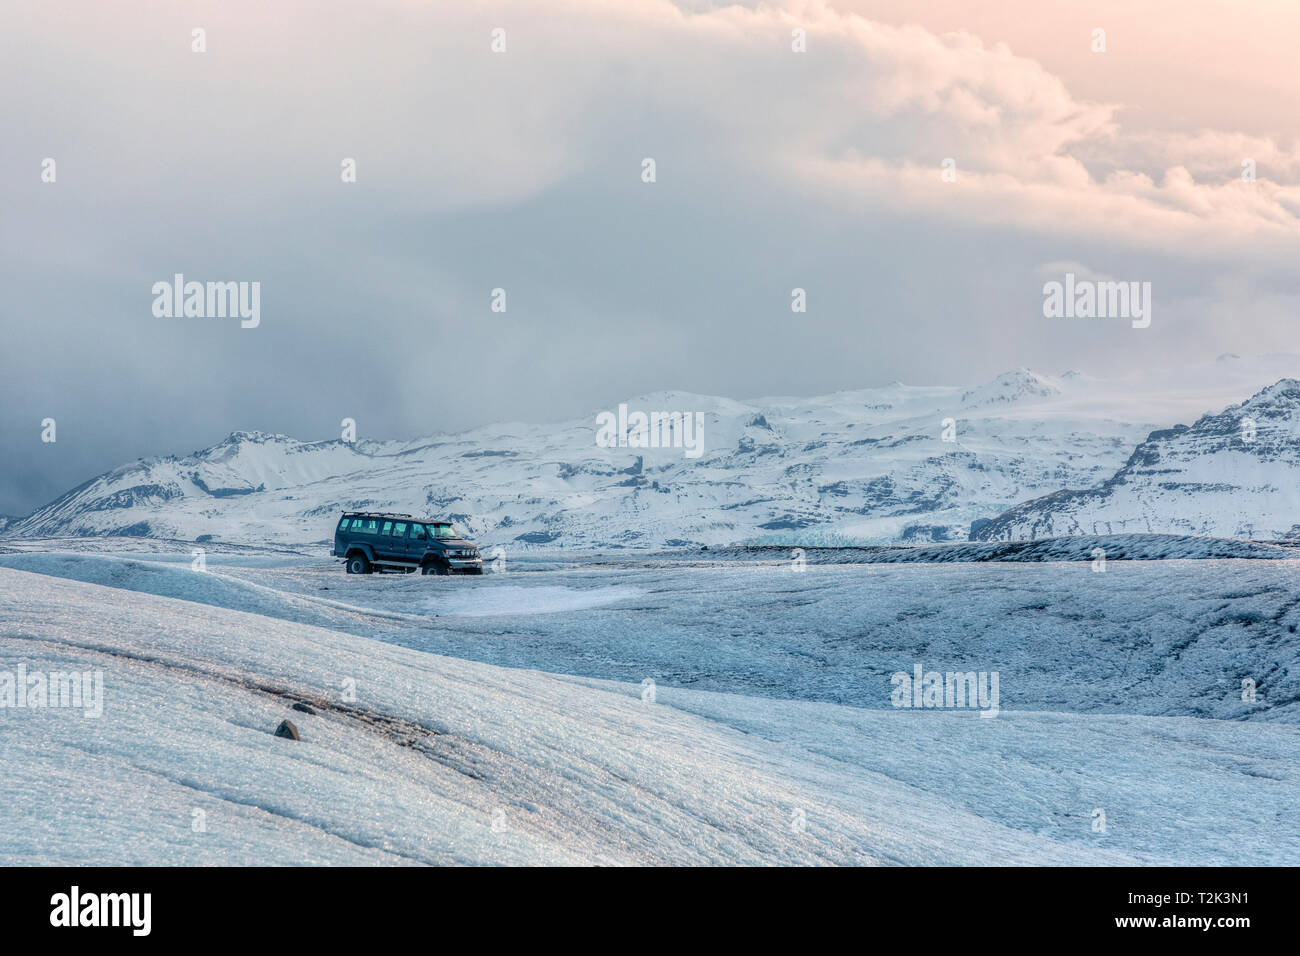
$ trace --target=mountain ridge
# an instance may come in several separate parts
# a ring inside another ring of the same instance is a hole
[[[1218,412],[1207,412],[1191,424],[1153,430],[1113,475],[1092,488],[1060,490],[1025,502],[996,517],[971,524],[970,538],[981,541],[1021,540],[1083,534],[1176,533],[1223,537],[1285,539],[1300,532],[1300,440],[1300,380],[1286,377],[1266,387],[1244,401]]]
[[[508,423],[411,439],[302,440],[277,432],[238,429],[207,449],[135,461],[107,471],[0,530],[8,538],[125,536],[287,545],[328,541],[339,510],[390,510],[450,518],[483,544],[574,549],[645,548],[773,542],[811,545],[841,541],[869,544],[950,542],[1015,526],[1004,516],[1069,489],[1093,490],[1118,475],[1156,434],[1178,435],[1217,415],[1204,409],[1244,391],[1242,383],[1281,364],[1300,369],[1293,356],[1286,363],[1216,363],[1231,374],[1209,383],[1204,370],[1189,370],[1186,385],[1154,380],[1145,392],[1075,372],[1052,377],[1019,367],[976,387],[889,385],[817,396],[738,400],[664,390],[628,400],[631,411],[653,411],[661,402],[704,417],[704,453],[692,461],[678,448],[596,445],[596,416],[546,424]],[[1251,397],[1291,394],[1300,384],[1285,378]],[[1172,415],[1195,411],[1196,425],[1168,427]],[[1261,422],[1273,422],[1260,403]]]

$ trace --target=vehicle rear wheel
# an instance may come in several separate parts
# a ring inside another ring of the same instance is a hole
[[[363,554],[356,554],[347,558],[346,569],[347,573],[352,574],[367,574],[372,572],[371,564]]]

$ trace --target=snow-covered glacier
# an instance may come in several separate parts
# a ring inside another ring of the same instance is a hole
[[[1100,575],[1081,565],[764,566],[518,569],[474,580],[344,575],[328,562],[297,557],[218,560],[195,572],[184,553],[125,556],[29,552],[5,555],[0,570],[0,673],[102,673],[102,712],[52,707],[0,708],[0,864],[1294,864],[1300,861],[1300,734],[1297,726],[1295,562],[1118,562]],[[1002,706],[993,720],[963,709],[900,709],[891,702],[891,674],[916,666],[1000,673]],[[284,719],[297,724],[300,741],[274,736]]]

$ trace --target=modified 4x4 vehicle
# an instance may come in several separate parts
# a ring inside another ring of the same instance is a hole
[[[347,574],[367,574],[377,570],[412,572],[418,570],[425,574],[483,574],[483,564],[479,549],[469,541],[462,538],[449,522],[414,518],[407,514],[360,512],[344,512],[336,529],[332,556],[344,558]]]

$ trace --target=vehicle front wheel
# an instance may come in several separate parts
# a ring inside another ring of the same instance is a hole
[[[424,575],[444,575],[448,573],[447,567],[437,562],[427,562],[421,566],[421,573]]]
[[[348,574],[366,574],[371,573],[372,568],[367,558],[361,554],[357,554],[347,558],[346,570]]]

